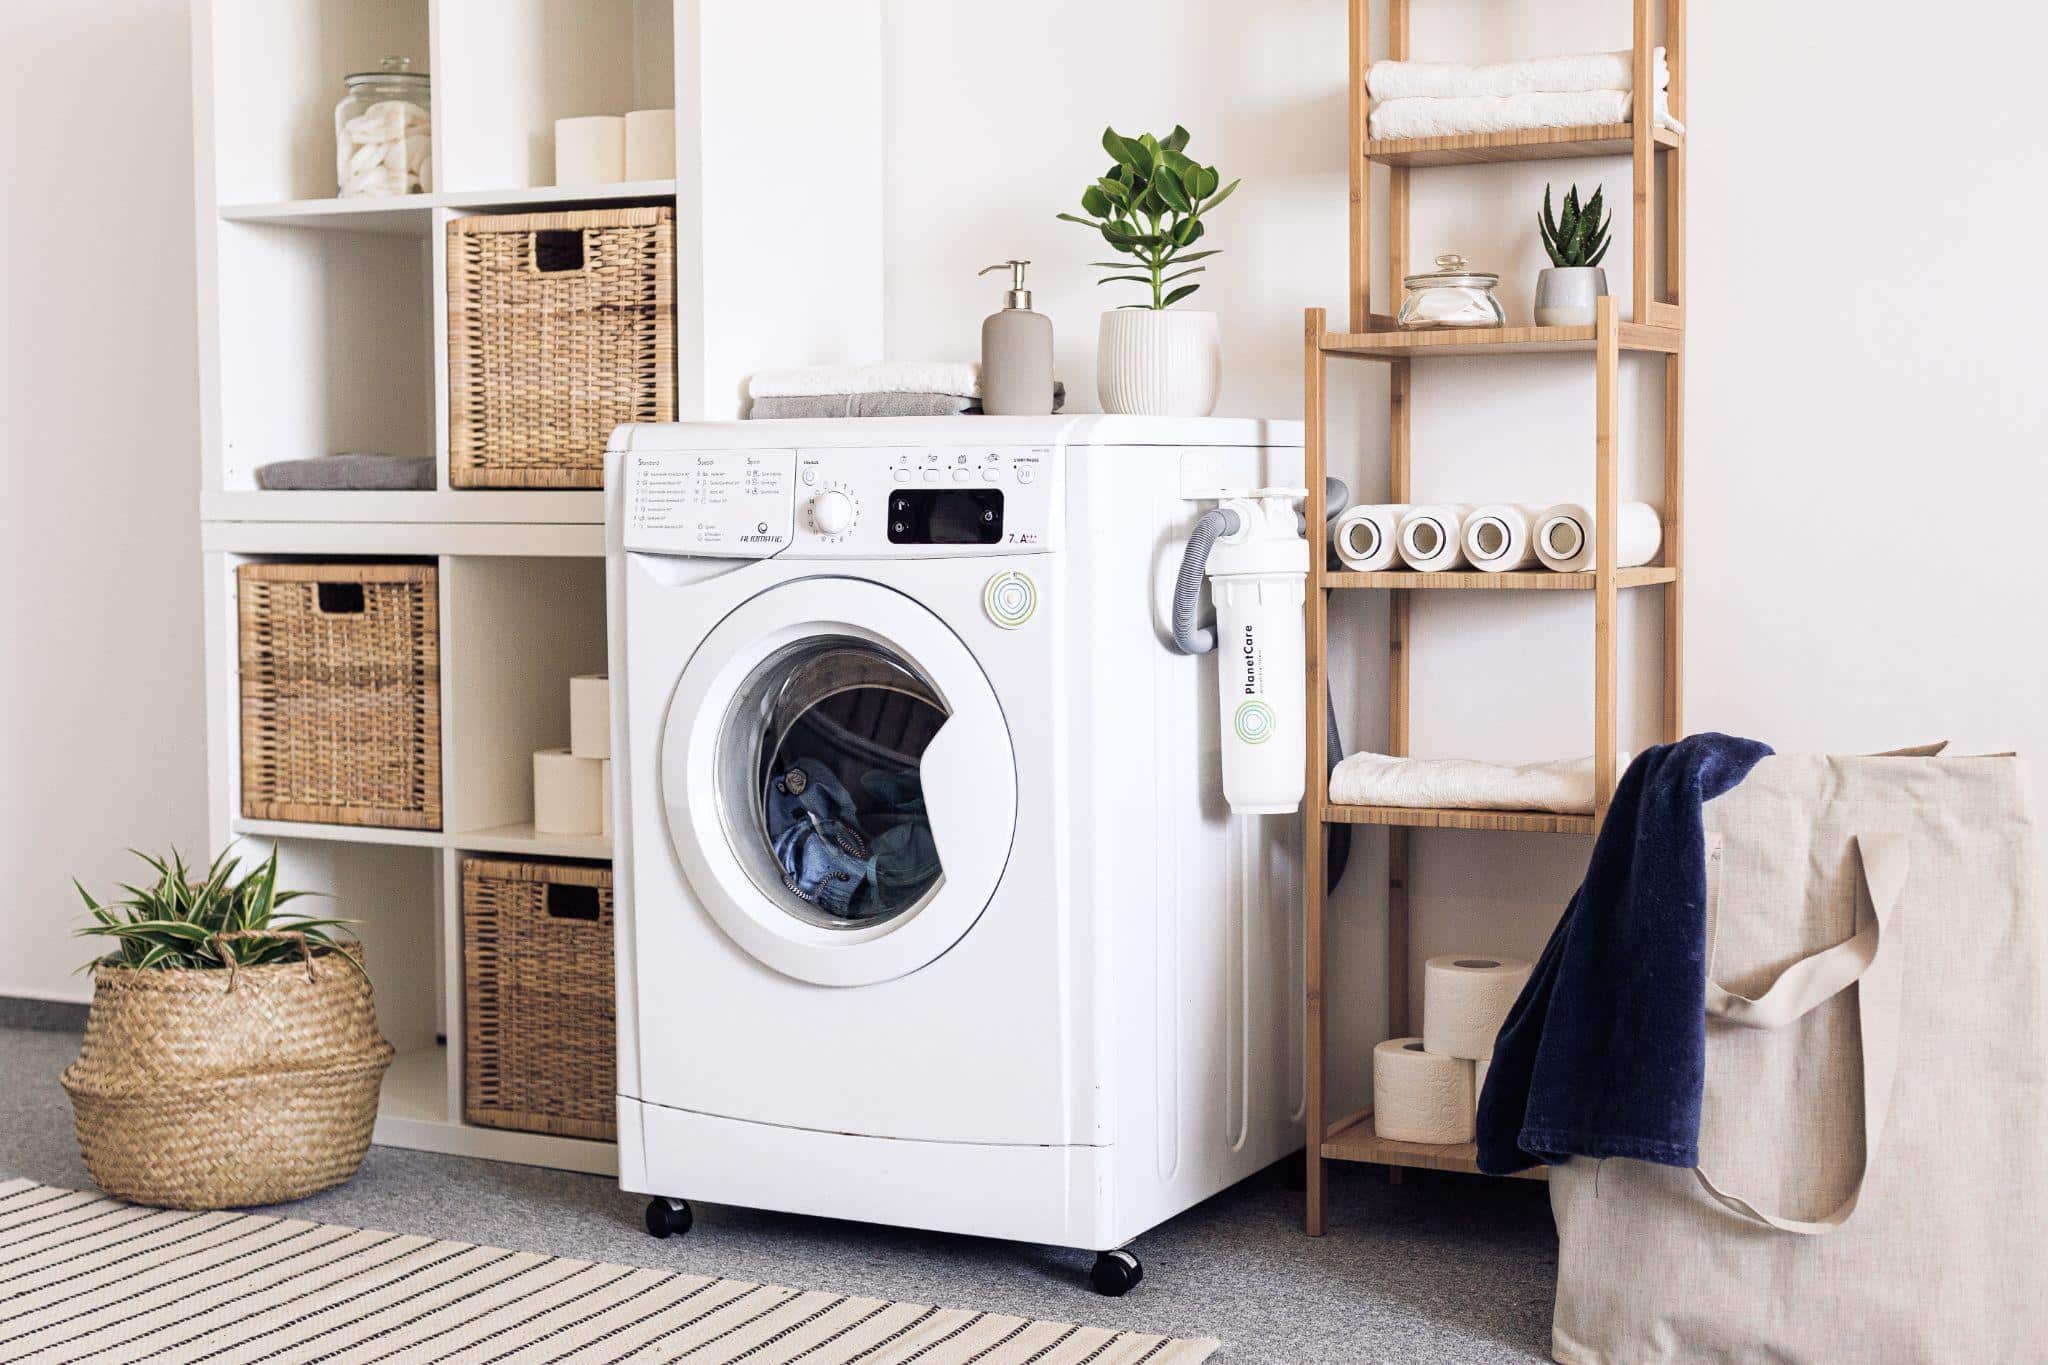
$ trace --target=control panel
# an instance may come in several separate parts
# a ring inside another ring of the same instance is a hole
[[[945,447],[806,448],[777,450],[633,451],[624,458],[624,546],[631,551],[717,557],[892,558],[1028,553],[1057,548],[1059,532],[1055,449],[1043,447],[953,446]]]

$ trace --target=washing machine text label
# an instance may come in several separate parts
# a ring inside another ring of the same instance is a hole
[[[625,548],[632,551],[697,555],[766,558],[787,547],[793,534],[796,453],[792,450],[640,452],[625,459]]]

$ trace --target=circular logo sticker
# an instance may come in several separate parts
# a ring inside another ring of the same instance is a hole
[[[1271,738],[1276,724],[1276,716],[1271,706],[1260,698],[1245,700],[1237,709],[1234,718],[1235,736],[1243,743],[1254,745],[1262,744]]]
[[[983,598],[984,611],[997,627],[1014,630],[1026,624],[1034,615],[1038,604],[1038,594],[1034,581],[1022,572],[1006,571],[990,578],[985,586]]]

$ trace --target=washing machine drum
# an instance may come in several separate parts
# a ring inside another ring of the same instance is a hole
[[[991,686],[963,642],[930,611],[896,590],[862,580],[827,578],[786,583],[749,600],[716,626],[685,666],[671,700],[662,736],[663,802],[672,848],[705,907],[739,946],[767,966],[803,981],[842,986],[873,984],[917,970],[941,956],[969,930],[992,898],[1009,858],[1017,811],[1014,752]]]

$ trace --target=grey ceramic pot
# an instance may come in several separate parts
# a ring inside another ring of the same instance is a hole
[[[1596,320],[1597,300],[1608,292],[1604,269],[1600,267],[1545,268],[1538,273],[1534,309],[1535,322],[1540,326],[1591,326]]]

